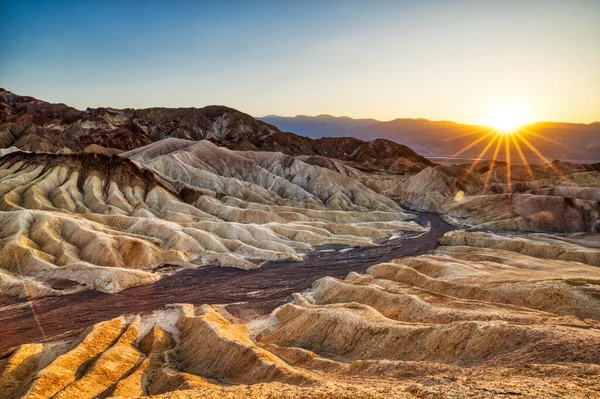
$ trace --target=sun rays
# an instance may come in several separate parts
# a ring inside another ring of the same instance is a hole
[[[528,123],[527,113],[523,106],[515,106],[514,103],[509,103],[494,108],[488,116],[488,122],[487,124],[503,134],[509,135]]]
[[[559,145],[559,143],[529,130],[526,126],[522,126],[511,129],[490,128],[452,155],[448,159],[454,158],[478,145],[484,146],[464,174],[461,180],[464,181],[488,155],[489,164],[483,188],[486,191],[491,185],[494,174],[500,173],[506,173],[506,192],[509,203],[509,212],[513,215],[513,174],[515,170],[513,163],[513,155],[518,157],[530,181],[538,188],[538,184],[534,171],[524,150],[541,160],[545,166],[551,170],[563,180],[572,182],[535,146],[527,136],[532,136],[536,138],[541,138],[549,142]],[[498,171],[499,166],[503,168],[503,172]],[[507,127],[513,123],[503,125]],[[519,177],[519,181],[523,178]]]
[[[493,156],[490,163],[489,171],[484,184],[484,190],[487,189],[490,180],[493,173],[494,168],[503,142],[506,137],[505,135],[501,134],[500,133],[497,144],[496,145]],[[510,182],[507,183],[510,184]]]

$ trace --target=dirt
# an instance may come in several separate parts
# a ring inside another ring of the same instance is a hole
[[[440,237],[454,228],[435,214],[423,213],[417,221],[422,224],[430,221],[432,230],[416,238],[390,240],[378,247],[354,248],[345,252],[318,252],[321,248],[305,257],[304,262],[270,262],[255,270],[244,270],[214,266],[185,270],[164,278],[152,285],[131,288],[116,294],[108,294],[90,290],[71,295],[39,298],[31,302],[12,303],[6,298],[0,302],[0,357],[9,352],[11,348],[21,344],[47,341],[74,336],[90,325],[125,314],[134,313],[148,313],[172,303],[211,304],[230,304],[226,309],[234,315],[241,316],[269,314],[274,308],[290,300],[292,293],[306,290],[316,280],[325,276],[344,277],[350,272],[363,272],[372,265],[398,258],[423,254],[436,248]]]

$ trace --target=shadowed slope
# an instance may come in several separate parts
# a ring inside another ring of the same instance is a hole
[[[81,111],[62,104],[51,104],[31,97],[19,96],[0,88],[0,148],[14,146],[23,150],[48,152],[93,150],[98,151],[98,147],[122,150],[131,150],[167,138],[176,138],[196,141],[206,139],[231,149],[261,151],[276,151],[291,155],[318,155],[342,159],[368,169],[388,169],[392,166],[397,171],[419,170],[433,164],[409,148],[388,140],[377,140],[371,143],[351,138],[327,138],[316,140],[290,133],[284,133],[275,127],[234,109],[215,105],[202,108],[172,108],[128,109],[120,110],[109,108],[88,109]]]

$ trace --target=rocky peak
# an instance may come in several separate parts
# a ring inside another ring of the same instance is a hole
[[[57,152],[66,148],[74,152],[79,152],[92,145],[121,150],[131,150],[167,138],[174,138],[197,141],[207,139],[218,145],[238,150],[275,151],[290,155],[313,155],[330,157],[356,163],[361,167],[385,171],[392,166],[395,172],[402,172],[408,167],[420,169],[433,164],[407,147],[388,140],[378,139],[370,142],[348,137],[323,138],[316,140],[290,133],[283,133],[276,127],[232,108],[220,105],[213,105],[200,108],[176,108],[118,109],[107,107],[91,108],[81,111],[63,104],[53,104],[2,90],[0,94],[0,102],[3,111],[0,118],[0,146],[6,148],[14,146],[23,150]]]

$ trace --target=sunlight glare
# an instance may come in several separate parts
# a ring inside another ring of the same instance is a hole
[[[506,134],[510,134],[527,123],[527,122],[524,110],[520,107],[504,107],[495,109],[490,115],[488,125],[497,129],[502,133]]]

